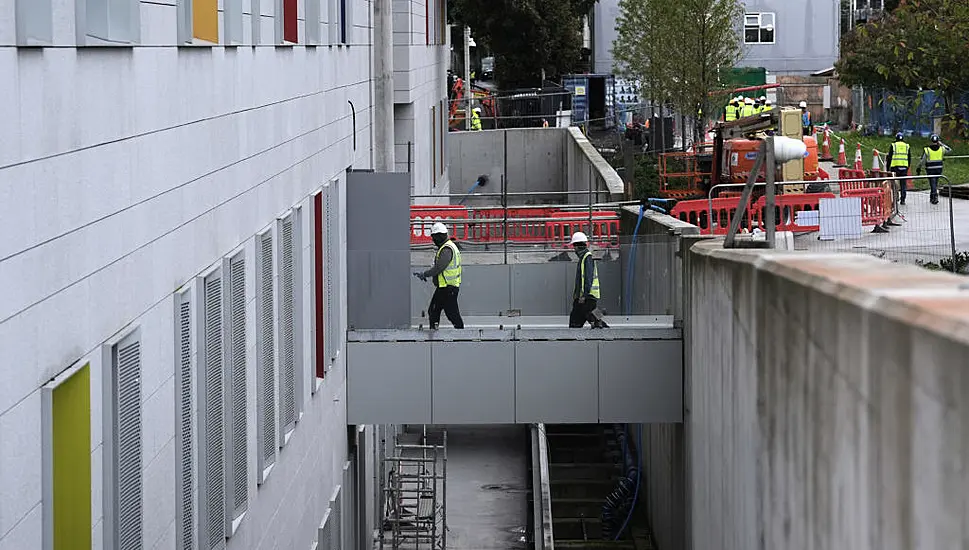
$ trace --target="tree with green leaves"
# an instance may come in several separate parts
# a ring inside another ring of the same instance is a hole
[[[836,65],[842,83],[849,86],[861,85],[892,90],[935,90],[943,99],[945,115],[944,122],[949,129],[960,127],[965,131],[965,121],[959,113],[966,108],[958,103],[959,93],[969,91],[969,65],[966,61],[969,54],[969,3],[964,0],[904,0],[893,12],[854,30],[843,39],[841,58]]]
[[[575,71],[582,59],[582,17],[590,11],[596,0],[449,0],[449,15],[453,22],[470,27],[476,42],[485,46],[495,54],[495,78],[503,88],[528,87],[540,87],[542,71],[550,80]]]
[[[744,11],[740,0],[620,0],[620,15],[617,21],[618,36],[612,47],[618,73],[642,83],[641,94],[671,105],[680,112],[695,117],[694,139],[701,138],[704,119],[716,116],[724,102],[709,94],[728,86],[727,76],[742,55],[739,30]]]

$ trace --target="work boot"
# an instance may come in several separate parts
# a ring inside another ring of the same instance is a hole
[[[934,205],[938,204],[939,202],[939,200],[937,196],[931,196],[930,199],[930,203]]]
[[[890,231],[881,225],[875,225],[873,229],[872,233],[887,233]]]

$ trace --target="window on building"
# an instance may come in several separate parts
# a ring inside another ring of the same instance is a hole
[[[298,4],[297,0],[276,0],[275,7],[275,21],[277,37],[276,42],[280,44],[288,43],[295,44],[299,42],[298,29]]]
[[[16,32],[17,46],[31,46],[50,45],[52,41],[52,9],[51,0],[17,0],[15,6]]]
[[[308,45],[319,45],[321,42],[321,0],[306,0],[304,8],[305,16],[305,33],[304,42]]]
[[[177,10],[179,43],[185,44],[199,43],[204,44],[219,44],[219,19],[218,0],[178,0]],[[226,2],[226,8],[232,13],[232,2]]]
[[[744,36],[744,42],[747,44],[773,44],[775,41],[775,13],[745,13]]]
[[[75,8],[77,41],[79,45],[95,45],[116,44],[120,45],[137,43],[140,37],[140,0],[76,0]]]

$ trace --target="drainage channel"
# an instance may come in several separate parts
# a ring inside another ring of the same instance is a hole
[[[535,550],[564,549],[654,550],[646,518],[640,505],[635,506],[630,517],[629,512],[635,492],[634,473],[636,450],[631,440],[624,443],[625,433],[620,425],[536,425],[532,427],[532,497]],[[545,449],[537,449],[539,438],[545,442]],[[544,525],[546,533],[539,528]],[[621,535],[615,540],[617,531]]]

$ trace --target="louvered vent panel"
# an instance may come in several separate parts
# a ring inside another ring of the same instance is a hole
[[[295,421],[295,395],[294,314],[294,270],[293,227],[292,216],[282,222],[281,243],[281,312],[280,316],[281,330],[281,364],[280,383],[281,417],[280,422],[282,427],[287,427]]]
[[[222,317],[222,280],[216,276],[205,281],[204,319],[205,345],[205,428],[205,485],[201,488],[205,491],[206,503],[206,536],[204,543],[206,549],[222,548],[225,541],[225,497],[224,436],[223,340]]]
[[[274,339],[273,274],[273,249],[272,234],[268,232],[261,237],[261,256],[260,260],[261,286],[260,314],[262,347],[261,352],[261,399],[263,404],[262,417],[262,446],[261,450],[265,467],[270,465],[275,461],[276,441],[275,418],[275,386]]]
[[[331,531],[332,529],[331,510],[327,508],[317,534],[317,550],[331,550],[331,540],[332,536]]]
[[[194,524],[193,515],[194,511],[193,453],[192,397],[191,376],[191,304],[186,300],[179,304],[178,322],[179,330],[179,399],[180,419],[179,430],[180,446],[179,486],[180,514],[178,527],[181,531],[181,548],[185,550],[194,550]]]
[[[142,442],[141,425],[140,342],[136,341],[119,346],[117,354],[117,393],[118,482],[118,545],[121,550],[140,550],[142,546],[143,513],[142,462],[141,446]]]
[[[246,510],[248,501],[247,483],[248,477],[247,467],[246,374],[246,319],[245,260],[241,255],[230,262],[230,283],[229,287],[231,369],[231,410],[232,450],[233,508],[234,518]]]
[[[329,548],[332,550],[343,550],[342,537],[342,487],[338,487],[335,496],[329,503],[331,511],[329,520],[331,524],[330,535],[330,544]]]

